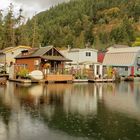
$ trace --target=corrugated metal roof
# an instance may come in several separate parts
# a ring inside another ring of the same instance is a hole
[[[134,65],[134,64],[136,57],[137,54],[140,53],[140,47],[130,47],[126,48],[110,48],[108,52],[106,54],[104,58],[103,65],[114,66],[130,66]]]
[[[140,47],[139,46],[137,47],[132,47],[118,48],[110,48],[107,53],[127,53],[125,52],[129,53],[128,52],[132,53],[132,52],[136,53],[140,51]]]
[[[132,66],[134,63],[137,53],[133,52],[117,53],[119,52],[115,53],[107,53],[105,56],[103,63],[103,65],[114,66]]]

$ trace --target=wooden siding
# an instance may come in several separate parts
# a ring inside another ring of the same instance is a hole
[[[35,61],[38,60],[40,61],[40,58],[25,58],[23,59],[16,59],[16,64],[21,65],[26,64],[27,66],[27,68],[29,71],[30,72],[34,70],[35,70]]]

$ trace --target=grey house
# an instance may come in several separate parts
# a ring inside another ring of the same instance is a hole
[[[126,48],[110,48],[106,54],[103,62],[103,66],[110,67],[115,67],[117,69],[120,76],[124,76],[135,75],[135,76],[140,75],[140,47],[130,47]]]

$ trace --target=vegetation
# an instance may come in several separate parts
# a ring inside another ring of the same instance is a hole
[[[8,13],[4,18],[1,11],[0,14],[0,48],[4,48],[9,46],[22,45],[29,45],[35,47],[50,45],[53,45],[57,47],[66,47],[68,46],[81,48],[94,46],[97,49],[103,49],[115,43],[120,44],[118,43],[129,45],[131,46],[136,39],[136,37],[140,37],[140,0],[80,0],[72,0],[69,2],[60,4],[36,15],[32,19],[28,19],[26,23],[22,15],[22,10],[20,9],[18,18],[13,17],[13,7],[11,4],[9,7]]]
[[[29,71],[27,69],[24,68],[20,69],[20,70],[17,74],[18,77],[26,79],[29,78]]]

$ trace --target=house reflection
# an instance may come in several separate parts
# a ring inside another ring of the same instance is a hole
[[[110,93],[108,89],[107,91],[108,91],[105,95],[106,88],[108,87],[104,86],[103,89],[103,101],[106,107],[111,110],[115,112],[119,112],[125,114],[126,114],[130,117],[134,117],[135,118],[140,119],[140,88],[139,83],[135,82],[121,82],[120,84],[116,84],[112,87],[110,87]]]
[[[96,89],[97,87],[95,85],[91,85],[94,87],[90,88],[92,86],[90,85],[86,85],[82,84],[84,85],[78,84],[80,85],[76,84],[78,85],[73,85],[73,86],[72,90],[68,90],[64,95],[64,100],[63,107],[65,111],[65,112],[70,113],[77,113],[83,115],[88,115],[93,114],[91,115],[95,114],[96,116],[97,112],[97,94]],[[89,91],[92,90],[91,92]]]

